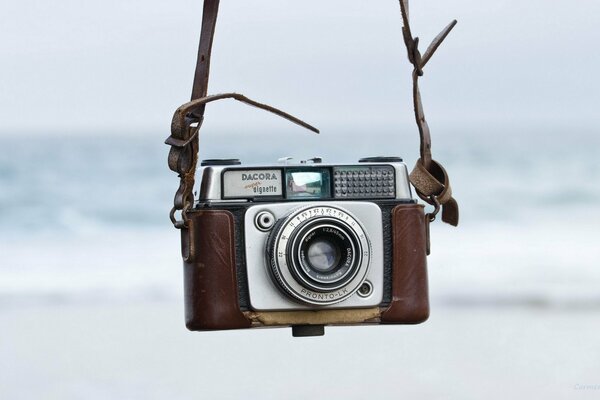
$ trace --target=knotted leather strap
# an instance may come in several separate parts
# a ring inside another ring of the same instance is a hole
[[[219,0],[204,0],[201,34],[196,67],[192,92],[192,100],[179,107],[174,114],[171,126],[171,135],[166,139],[165,143],[171,146],[168,159],[169,168],[180,175],[180,184],[174,199],[174,205],[170,213],[171,220],[176,228],[186,230],[188,224],[187,211],[194,205],[193,192],[199,145],[199,133],[204,117],[205,105],[210,102],[231,98],[277,115],[314,132],[319,133],[318,129],[291,115],[274,107],[254,101],[243,95],[236,93],[229,93],[207,96],[211,53],[218,12]],[[177,211],[181,211],[181,217],[179,220],[176,215]],[[187,251],[184,248],[184,259]]]
[[[422,56],[418,48],[419,38],[412,36],[409,20],[408,0],[400,0],[401,11],[403,22],[403,36],[407,51],[409,60],[414,67],[412,75],[413,83],[413,98],[415,117],[420,136],[420,157],[410,175],[410,180],[416,190],[419,197],[428,203],[435,206],[436,210],[429,216],[434,219],[440,205],[442,209],[442,220],[452,225],[457,226],[459,219],[459,213],[458,204],[452,195],[448,174],[440,164],[432,159],[431,152],[431,145],[430,130],[424,115],[422,101],[418,83],[419,77],[423,75],[423,69],[440,45],[457,23],[455,19],[436,36]]]
[[[175,195],[173,208],[170,213],[170,218],[175,227],[179,229],[187,228],[187,217],[186,213],[193,205],[193,189],[199,148],[198,133],[203,120],[205,104],[204,102],[181,118],[177,112],[172,122],[171,135],[165,142],[171,146],[168,159],[169,167],[180,176],[180,185]],[[204,0],[201,34],[191,100],[203,98],[207,95],[211,52],[219,5],[219,0]],[[177,219],[176,212],[181,210],[181,218]]]

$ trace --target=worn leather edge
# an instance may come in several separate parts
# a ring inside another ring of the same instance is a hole
[[[184,283],[185,317],[187,329],[194,330],[240,329],[251,327],[251,322],[242,312],[239,305],[235,257],[234,217],[231,212],[224,210],[202,210],[190,214],[189,227],[192,234],[195,255],[192,262],[184,262]]]
[[[416,204],[412,205],[402,205],[395,207],[392,211],[392,233],[393,237],[392,300],[391,304],[382,314],[381,319],[382,323],[391,323],[414,324],[423,322],[429,318],[429,306],[427,272],[426,237],[426,224],[423,205]]]
[[[249,311],[244,313],[246,317],[259,326],[280,326],[303,325],[340,325],[366,323],[379,323],[379,317],[381,312],[379,307],[373,308],[357,309],[323,310],[311,311],[269,311],[265,312],[257,311]]]

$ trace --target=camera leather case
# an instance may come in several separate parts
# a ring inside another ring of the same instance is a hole
[[[203,209],[190,212],[189,236],[185,231],[182,236],[185,248],[189,237],[189,249],[184,249],[188,254],[184,262],[185,319],[189,330],[237,329],[264,326],[325,325],[338,325],[389,323],[415,324],[425,321],[429,315],[426,242],[426,222],[423,204],[397,204],[383,218],[383,223],[391,233],[391,245],[387,256],[391,261],[391,268],[389,301],[372,308],[346,309],[348,308],[283,311],[256,311],[242,308],[240,296],[247,295],[247,289],[240,285],[244,253],[235,249],[244,249],[240,235],[241,226],[236,226],[236,211]]]

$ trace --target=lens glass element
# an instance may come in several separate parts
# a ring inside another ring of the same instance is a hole
[[[344,285],[354,276],[360,263],[360,253],[356,254],[359,242],[350,228],[343,222],[325,217],[318,218],[298,229],[297,233],[292,240],[290,263],[292,272],[299,282],[315,290],[330,290]]]
[[[328,240],[318,239],[309,245],[307,260],[311,267],[321,272],[326,272],[334,268],[338,264],[340,257],[340,249]]]

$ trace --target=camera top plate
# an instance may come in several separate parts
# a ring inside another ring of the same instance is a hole
[[[204,165],[199,168],[198,174],[201,178],[196,193],[196,199],[198,203],[219,202],[265,202],[355,200],[390,200],[413,201],[406,164],[398,158],[387,158],[379,163],[376,157],[373,163],[364,159],[355,164],[311,163],[295,163],[256,165],[230,164]]]

